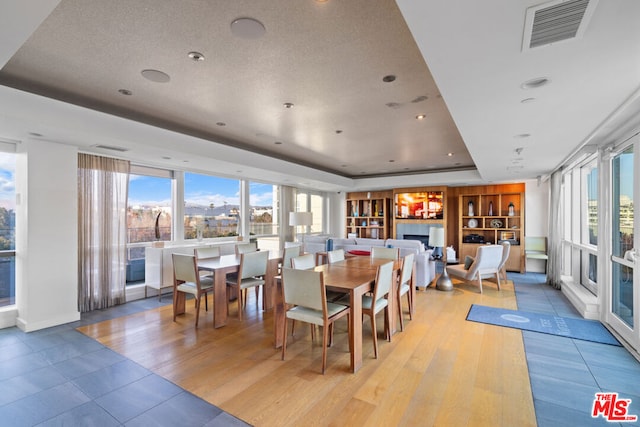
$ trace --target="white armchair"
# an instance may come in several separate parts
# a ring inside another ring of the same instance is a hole
[[[500,290],[500,268],[502,260],[503,250],[503,245],[480,245],[477,250],[475,259],[467,271],[462,263],[460,264],[446,267],[446,271],[450,276],[460,278],[470,282],[477,280],[480,292],[482,294],[482,278],[496,277],[498,290]]]

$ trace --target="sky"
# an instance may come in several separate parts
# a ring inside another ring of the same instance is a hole
[[[229,205],[239,205],[240,198],[239,189],[239,180],[189,173],[185,173],[185,201],[190,204],[209,206],[213,203],[214,207],[224,206],[225,202]],[[171,180],[167,178],[160,178],[145,176],[131,175],[129,189],[129,205],[134,206],[140,205],[163,206],[171,206]],[[273,202],[273,186],[269,184],[264,184],[252,182],[250,186],[250,199],[252,206],[271,206]]]
[[[15,154],[0,152],[0,206],[10,210],[15,210]]]

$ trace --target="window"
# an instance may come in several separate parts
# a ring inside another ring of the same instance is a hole
[[[129,180],[127,211],[127,270],[126,279],[128,283],[144,280],[144,270],[145,248],[149,242],[157,240],[168,241],[172,240],[172,191],[173,175],[171,171],[155,169],[132,165]],[[156,238],[156,220],[158,224],[159,238]]]
[[[231,236],[237,236],[240,224],[240,181],[236,180],[185,172],[184,177],[184,239],[198,239]]]
[[[277,236],[279,231],[278,217],[279,187],[275,185],[252,182],[249,184],[250,200],[250,235],[257,236]]]
[[[14,178],[15,168],[15,154],[11,153],[0,152],[0,306],[15,305],[15,182]]]
[[[312,212],[312,224],[309,230],[310,233],[323,233],[324,228],[325,197],[317,193],[306,192],[299,190],[296,196],[296,211],[301,212]],[[306,229],[301,232],[306,233]]]

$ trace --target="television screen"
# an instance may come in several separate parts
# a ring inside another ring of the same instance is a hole
[[[398,219],[443,219],[444,215],[443,208],[443,192],[422,192],[420,193],[400,193],[395,195],[395,217]]]

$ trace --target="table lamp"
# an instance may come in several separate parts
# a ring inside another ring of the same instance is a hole
[[[312,212],[290,212],[289,217],[289,225],[293,226],[295,231],[297,226],[308,226],[312,225]],[[297,230],[296,233],[296,240],[299,241],[297,238]]]
[[[429,236],[429,245],[435,248],[443,248],[445,245],[445,237],[444,228],[440,227],[430,227]],[[443,266],[443,272],[437,280],[436,283],[436,289],[442,291],[453,291],[453,286],[451,281],[446,270],[446,261],[443,255],[438,258],[442,262]]]

